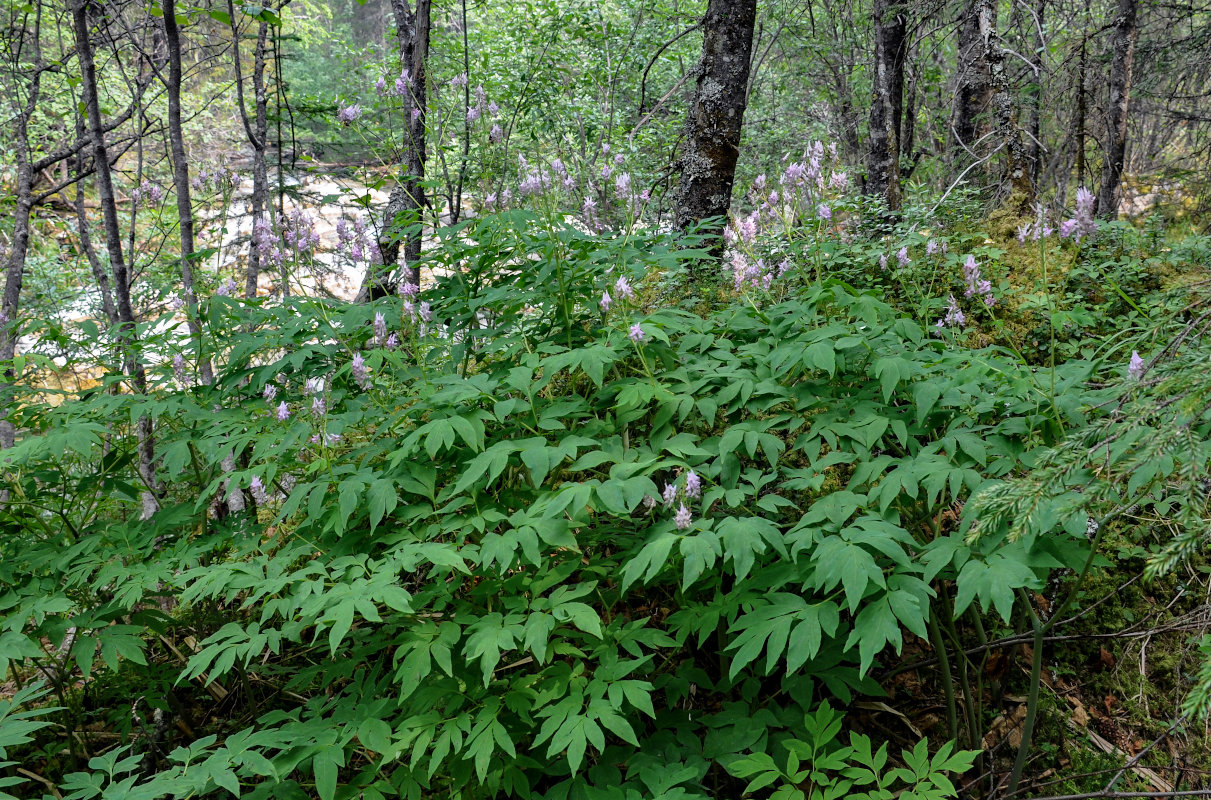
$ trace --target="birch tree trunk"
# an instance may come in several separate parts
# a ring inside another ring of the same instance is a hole
[[[1109,83],[1110,95],[1109,99],[1106,155],[1102,170],[1100,190],[1098,194],[1097,214],[1106,219],[1116,219],[1118,212],[1119,192],[1124,165],[1128,130],[1128,115],[1135,41],[1137,36],[1137,0],[1118,0],[1118,12],[1113,39],[1113,56]]]
[[[756,15],[756,0],[708,0],[703,26],[702,54],[696,69],[696,91],[686,119],[680,181],[675,200],[675,223],[681,230],[709,218],[725,217],[729,209],[743,125]]]

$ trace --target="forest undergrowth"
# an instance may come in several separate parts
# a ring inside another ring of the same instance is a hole
[[[242,301],[221,290],[200,302],[203,336],[186,336],[174,311],[139,326],[151,389],[130,393],[118,368],[96,388],[64,396],[45,388],[48,358],[19,358],[12,400],[21,436],[6,458],[0,553],[0,657],[9,678],[0,701],[1,784],[10,796],[72,798],[248,797],[857,798],[1029,797],[1207,788],[1211,754],[1202,720],[1211,698],[1206,531],[1211,385],[1206,237],[1125,223],[1097,224],[1080,204],[1068,221],[1024,220],[1016,238],[993,238],[952,202],[927,223],[865,233],[873,216],[836,181],[827,199],[732,219],[722,266],[699,240],[632,227],[598,234],[569,223],[554,206],[487,214],[438,231],[424,261],[440,279],[364,305],[305,298]],[[138,470],[139,420],[153,423],[158,461],[152,484]],[[107,334],[95,325],[51,331],[90,353]],[[139,512],[148,491],[160,505],[148,520]]]

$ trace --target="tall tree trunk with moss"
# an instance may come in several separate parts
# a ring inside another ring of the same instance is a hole
[[[404,104],[405,124],[408,138],[399,177],[389,196],[377,235],[378,258],[369,264],[357,297],[358,303],[394,293],[402,239],[407,281],[419,285],[423,213],[428,204],[423,185],[426,166],[427,66],[431,21],[431,0],[417,0],[414,10],[406,0],[391,0],[402,64],[407,72],[408,94]]]
[[[115,196],[104,128],[101,119],[96,72],[91,40],[88,14],[89,0],[72,0],[71,7],[88,133],[91,141],[99,204],[103,217],[103,226],[113,282],[113,292],[119,320],[120,344],[125,370],[137,392],[145,393],[147,389],[146,376],[139,348],[137,325],[131,300],[130,276],[124,257]],[[138,469],[144,484],[142,495],[142,518],[150,518],[159,508],[155,470],[154,437],[150,418],[144,416],[137,419]]]
[[[1006,51],[1002,45],[997,26],[997,6],[995,0],[978,0],[979,11],[978,16],[979,34],[985,50],[984,59],[988,69],[989,81],[993,92],[991,100],[1000,146],[1005,150],[1005,176],[1011,187],[1013,201],[1018,212],[1025,212],[1031,208],[1035,199],[1034,188],[1030,175],[1030,159],[1015,117],[1017,92],[1010,82],[1005,60]]]
[[[696,91],[686,119],[680,181],[675,200],[675,221],[678,228],[685,229],[706,219],[725,217],[729,209],[743,125],[756,15],[756,0],[708,0],[703,26],[703,52],[696,68]]]
[[[1036,0],[1035,10],[1032,27],[1034,48],[1031,58],[1033,65],[1033,79],[1029,100],[1030,105],[1029,130],[1030,135],[1029,154],[1031,165],[1031,179],[1036,188],[1042,176],[1042,162],[1046,152],[1042,140],[1041,117],[1044,82],[1044,70],[1047,47],[1044,25],[1047,0]]]
[[[1098,215],[1106,219],[1117,218],[1119,194],[1125,159],[1128,130],[1128,115],[1135,42],[1137,35],[1137,0],[1118,0],[1118,15],[1116,19],[1113,40],[1113,53],[1109,85],[1110,89],[1106,154],[1102,171],[1097,210]]]
[[[867,194],[880,198],[889,212],[897,213],[901,205],[901,195],[899,161],[899,130],[902,116],[904,53],[906,34],[906,19],[901,5],[887,0],[875,0],[873,17],[875,36],[872,102],[869,123],[869,143],[865,189]]]

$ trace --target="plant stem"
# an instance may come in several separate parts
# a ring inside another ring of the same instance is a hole
[[[948,654],[937,623],[937,616],[936,611],[930,617],[928,625],[930,638],[938,657],[941,679],[946,705],[948,728],[951,739],[958,741],[958,726],[957,709],[952,676]]]

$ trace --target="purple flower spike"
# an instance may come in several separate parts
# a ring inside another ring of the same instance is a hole
[[[635,295],[633,290],[625,276],[620,276],[615,284],[616,293],[619,297],[629,301],[633,300]]]
[[[959,307],[953,294],[951,294],[944,318],[936,323],[937,328],[948,327],[963,327],[966,321],[965,316]]]
[[[382,313],[376,313],[373,324],[374,336],[374,343],[379,346],[385,341],[387,334],[387,330],[385,318]]]
[[[1137,351],[1133,351],[1129,364],[1128,371],[1128,378],[1134,380],[1141,380],[1144,374],[1146,366],[1144,361]]]
[[[686,530],[692,525],[692,514],[683,503],[679,508],[674,516],[674,522],[678,530]]]
[[[677,492],[675,485],[667,482],[662,494],[662,498],[666,506],[671,506],[674,501],[675,501]]]
[[[611,298],[608,291],[604,291],[601,299],[599,302],[602,312],[608,312],[612,302]]]
[[[691,469],[688,473],[686,479],[686,484],[685,489],[687,497],[696,498],[700,496],[701,492],[701,478]]]
[[[253,475],[249,488],[254,500],[259,504],[265,504],[270,500],[269,496],[260,477]]]
[[[369,384],[368,377],[368,373],[364,359],[361,353],[354,354],[351,364],[351,374],[355,381],[363,390],[367,389]]]
[[[358,104],[354,104],[347,107],[340,109],[337,114],[337,121],[343,125],[348,125],[358,119],[362,114],[362,107]]]
[[[177,383],[183,387],[188,387],[191,383],[188,375],[186,362],[182,354],[179,353],[174,356],[173,363],[174,373]]]
[[[276,386],[271,383],[265,385],[263,392],[263,396],[266,401],[271,403],[275,399],[277,392]]]
[[[288,404],[283,400],[279,405],[276,412],[276,417],[278,421],[286,421],[290,416],[290,412]]]
[[[629,330],[628,335],[631,340],[636,343],[644,341],[646,337],[646,335],[640,324],[636,322]]]

